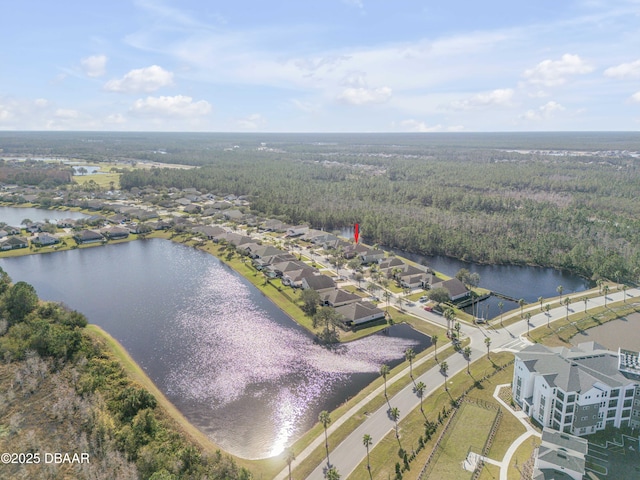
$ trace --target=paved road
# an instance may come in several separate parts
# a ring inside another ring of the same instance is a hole
[[[365,433],[371,435],[373,442],[371,450],[396,426],[386,412],[389,407],[385,405],[373,413],[338,446],[332,445],[329,438],[330,454],[330,463],[335,466],[343,478],[347,478],[366,456],[366,451],[362,444],[362,438]],[[491,351],[507,350],[518,351],[529,342],[520,336],[527,333],[527,327],[524,320],[503,328],[478,328],[467,325],[462,325],[463,336],[471,338],[472,360],[477,359],[486,353],[484,338],[491,337]],[[532,304],[524,308],[525,312],[529,311],[532,315],[530,322],[530,329],[546,326],[548,319],[552,322],[566,316],[566,307],[557,306],[547,313],[540,313],[539,304]],[[400,409],[401,419],[408,413],[419,406],[419,399],[410,385],[389,399],[389,405]],[[416,382],[423,381],[427,387],[426,396],[443,387],[443,377],[437,366],[415,379]],[[463,355],[457,353],[446,360],[449,365],[449,377],[467,368]],[[585,291],[571,296],[575,301],[570,306],[569,313],[584,311],[584,303],[576,299],[584,297]],[[323,480],[326,460],[312,472],[308,478],[314,480]],[[623,300],[624,291],[613,291],[607,295],[607,303]],[[604,295],[589,300],[587,308],[592,309],[605,304]],[[630,289],[626,292],[627,298],[640,296],[640,289]],[[519,310],[504,317],[504,321],[513,316],[520,316]],[[303,460],[305,451],[300,453],[295,464]],[[275,478],[286,478],[286,469]],[[324,444],[323,433],[319,440]]]

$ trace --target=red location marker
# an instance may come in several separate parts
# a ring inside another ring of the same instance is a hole
[[[358,243],[359,237],[359,224],[356,223],[354,229],[354,238],[356,243]]]

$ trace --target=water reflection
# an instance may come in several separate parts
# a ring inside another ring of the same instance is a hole
[[[388,335],[377,335],[344,345],[332,351],[315,344],[310,336],[247,282],[208,254],[166,241],[156,239],[101,247],[0,260],[0,264],[15,281],[22,280],[32,283],[42,298],[61,301],[85,313],[92,322],[101,326],[120,341],[156,384],[188,419],[227,451],[246,458],[262,458],[278,453],[314,424],[320,411],[333,409],[376,378],[380,363],[396,364],[402,359],[404,350],[411,346],[418,352],[430,345],[428,339],[404,325],[395,325]]]

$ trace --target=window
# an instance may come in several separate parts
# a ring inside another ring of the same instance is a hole
[[[615,417],[616,411],[614,410],[609,410],[607,414],[607,418],[611,418]]]
[[[571,394],[569,395],[568,396],[568,400],[567,398],[568,403],[571,403],[575,401],[575,394]]]
[[[633,402],[632,403],[632,399],[626,399],[628,400],[624,400],[623,407],[626,408],[631,407]]]
[[[634,394],[634,389],[629,389],[625,391],[625,397],[632,397]]]
[[[611,397],[614,398],[619,396],[620,392],[620,390],[618,389],[615,389],[611,390]]]
[[[565,396],[564,395],[561,391],[558,390],[557,394],[557,398],[561,401],[564,401]]]
[[[614,400],[610,400],[609,404],[609,408],[613,408],[617,407],[618,403],[618,400],[616,399],[612,399]]]

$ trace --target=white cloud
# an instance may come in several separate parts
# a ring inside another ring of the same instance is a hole
[[[637,92],[631,96],[631,100],[635,102],[639,102],[640,104],[640,91],[638,92]]]
[[[80,117],[80,112],[76,111],[78,110],[68,109],[59,108],[54,112],[54,116],[59,119],[64,120],[71,120],[76,119]]]
[[[623,79],[628,78],[635,79],[640,78],[640,60],[633,61],[635,62],[624,63],[617,66],[608,68],[604,71],[604,75],[611,78]]]
[[[536,110],[531,109],[524,113],[520,118],[526,120],[541,120],[551,118],[555,112],[563,111],[566,109],[562,105],[554,101],[550,101],[545,104],[541,106]]]
[[[37,107],[41,108],[45,108],[49,106],[50,104],[50,102],[48,100],[41,98],[34,100],[34,105]]]
[[[356,106],[371,104],[378,104],[387,102],[392,97],[392,91],[390,87],[371,88],[362,87],[358,88],[345,88],[340,95],[337,96],[338,100],[351,105],[358,105]]]
[[[152,92],[164,87],[173,85],[173,73],[168,71],[157,65],[153,65],[145,68],[130,70],[122,79],[116,80],[111,80],[105,84],[105,89],[109,91],[126,93],[147,92]]]
[[[90,77],[98,77],[103,76],[106,72],[106,65],[108,58],[104,55],[94,55],[81,59],[81,65],[86,75]]]
[[[464,127],[460,125],[444,127],[440,124],[432,126],[428,126],[425,122],[418,121],[414,119],[409,119],[401,122],[400,125],[406,131],[427,133],[432,132],[456,132],[463,131]]]
[[[266,123],[265,119],[259,114],[255,113],[248,116],[247,118],[241,119],[236,122],[237,126],[243,129],[251,130],[256,129],[265,125]]]
[[[523,75],[531,84],[542,85],[548,87],[558,86],[564,84],[569,76],[585,74],[591,72],[594,68],[577,55],[564,54],[560,60],[545,60],[541,62],[533,68],[525,70]]]
[[[212,109],[211,105],[205,100],[194,102],[190,96],[177,95],[175,96],[162,96],[156,97],[150,96],[145,99],[138,99],[133,105],[130,110],[133,114],[154,116],[155,115],[165,116],[184,117],[202,116],[210,113]]]
[[[125,117],[121,114],[117,113],[119,114],[112,114],[107,116],[105,120],[107,124],[122,124],[126,122],[126,121]]]
[[[497,89],[490,92],[481,93],[473,96],[470,98],[465,100],[452,102],[451,107],[455,109],[466,110],[466,109],[496,106],[510,106],[514,93],[514,89]]]

